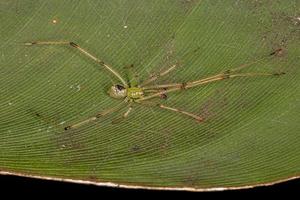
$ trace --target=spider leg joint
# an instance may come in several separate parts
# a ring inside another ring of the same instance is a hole
[[[285,72],[277,72],[279,73],[275,73],[272,75],[278,76],[286,74]]]
[[[23,44],[26,46],[31,46],[36,44],[36,42],[27,42]]]
[[[72,42],[69,43],[69,44],[74,47],[77,48],[79,47],[76,43]]]
[[[222,79],[226,79],[230,78],[230,73],[225,73],[222,75]],[[228,71],[229,71],[229,70],[228,69]]]
[[[99,118],[103,116],[103,114],[99,113],[94,117]]]
[[[187,83],[185,83],[185,82],[181,84],[180,88],[182,89],[186,89]]]

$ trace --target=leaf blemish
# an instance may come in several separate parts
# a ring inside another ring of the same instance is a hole
[[[270,56],[283,56],[284,52],[283,48],[279,48],[277,49],[271,53],[270,52]]]

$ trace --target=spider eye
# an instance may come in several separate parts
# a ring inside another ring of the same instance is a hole
[[[124,87],[120,85],[116,85],[116,88],[120,91],[124,90],[125,88]]]

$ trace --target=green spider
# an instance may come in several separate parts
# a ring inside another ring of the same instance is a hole
[[[189,89],[198,86],[213,82],[239,77],[271,76],[284,74],[283,72],[279,73],[236,73],[241,70],[260,61],[260,60],[250,63],[242,65],[236,68],[233,68],[209,77],[183,83],[170,83],[158,85],[148,85],[152,82],[174,70],[178,66],[175,64],[161,72],[150,77],[142,83],[139,84],[135,79],[131,79],[129,83],[125,81],[119,73],[110,66],[73,42],[59,41],[37,41],[33,42],[24,43],[28,46],[37,45],[68,45],[78,50],[83,54],[90,58],[114,75],[121,83],[117,84],[111,86],[108,92],[109,96],[116,99],[124,99],[121,103],[115,107],[104,110],[85,120],[75,124],[67,126],[63,129],[67,130],[76,128],[96,120],[101,117],[116,112],[125,106],[129,108],[127,110],[122,116],[122,118],[127,118],[132,109],[132,104],[137,103],[142,105],[146,105],[148,100],[159,97],[166,98],[166,94],[172,92]],[[174,108],[161,104],[153,104],[161,109],[167,110],[182,114],[192,118],[199,122],[204,121],[204,118],[200,116],[180,109]],[[268,56],[272,56],[276,55],[276,51]]]

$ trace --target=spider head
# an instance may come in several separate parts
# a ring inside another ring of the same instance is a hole
[[[116,84],[116,85],[111,86],[111,87],[108,91],[109,96],[110,96],[117,99],[124,98],[127,96],[127,90],[124,86]]]

